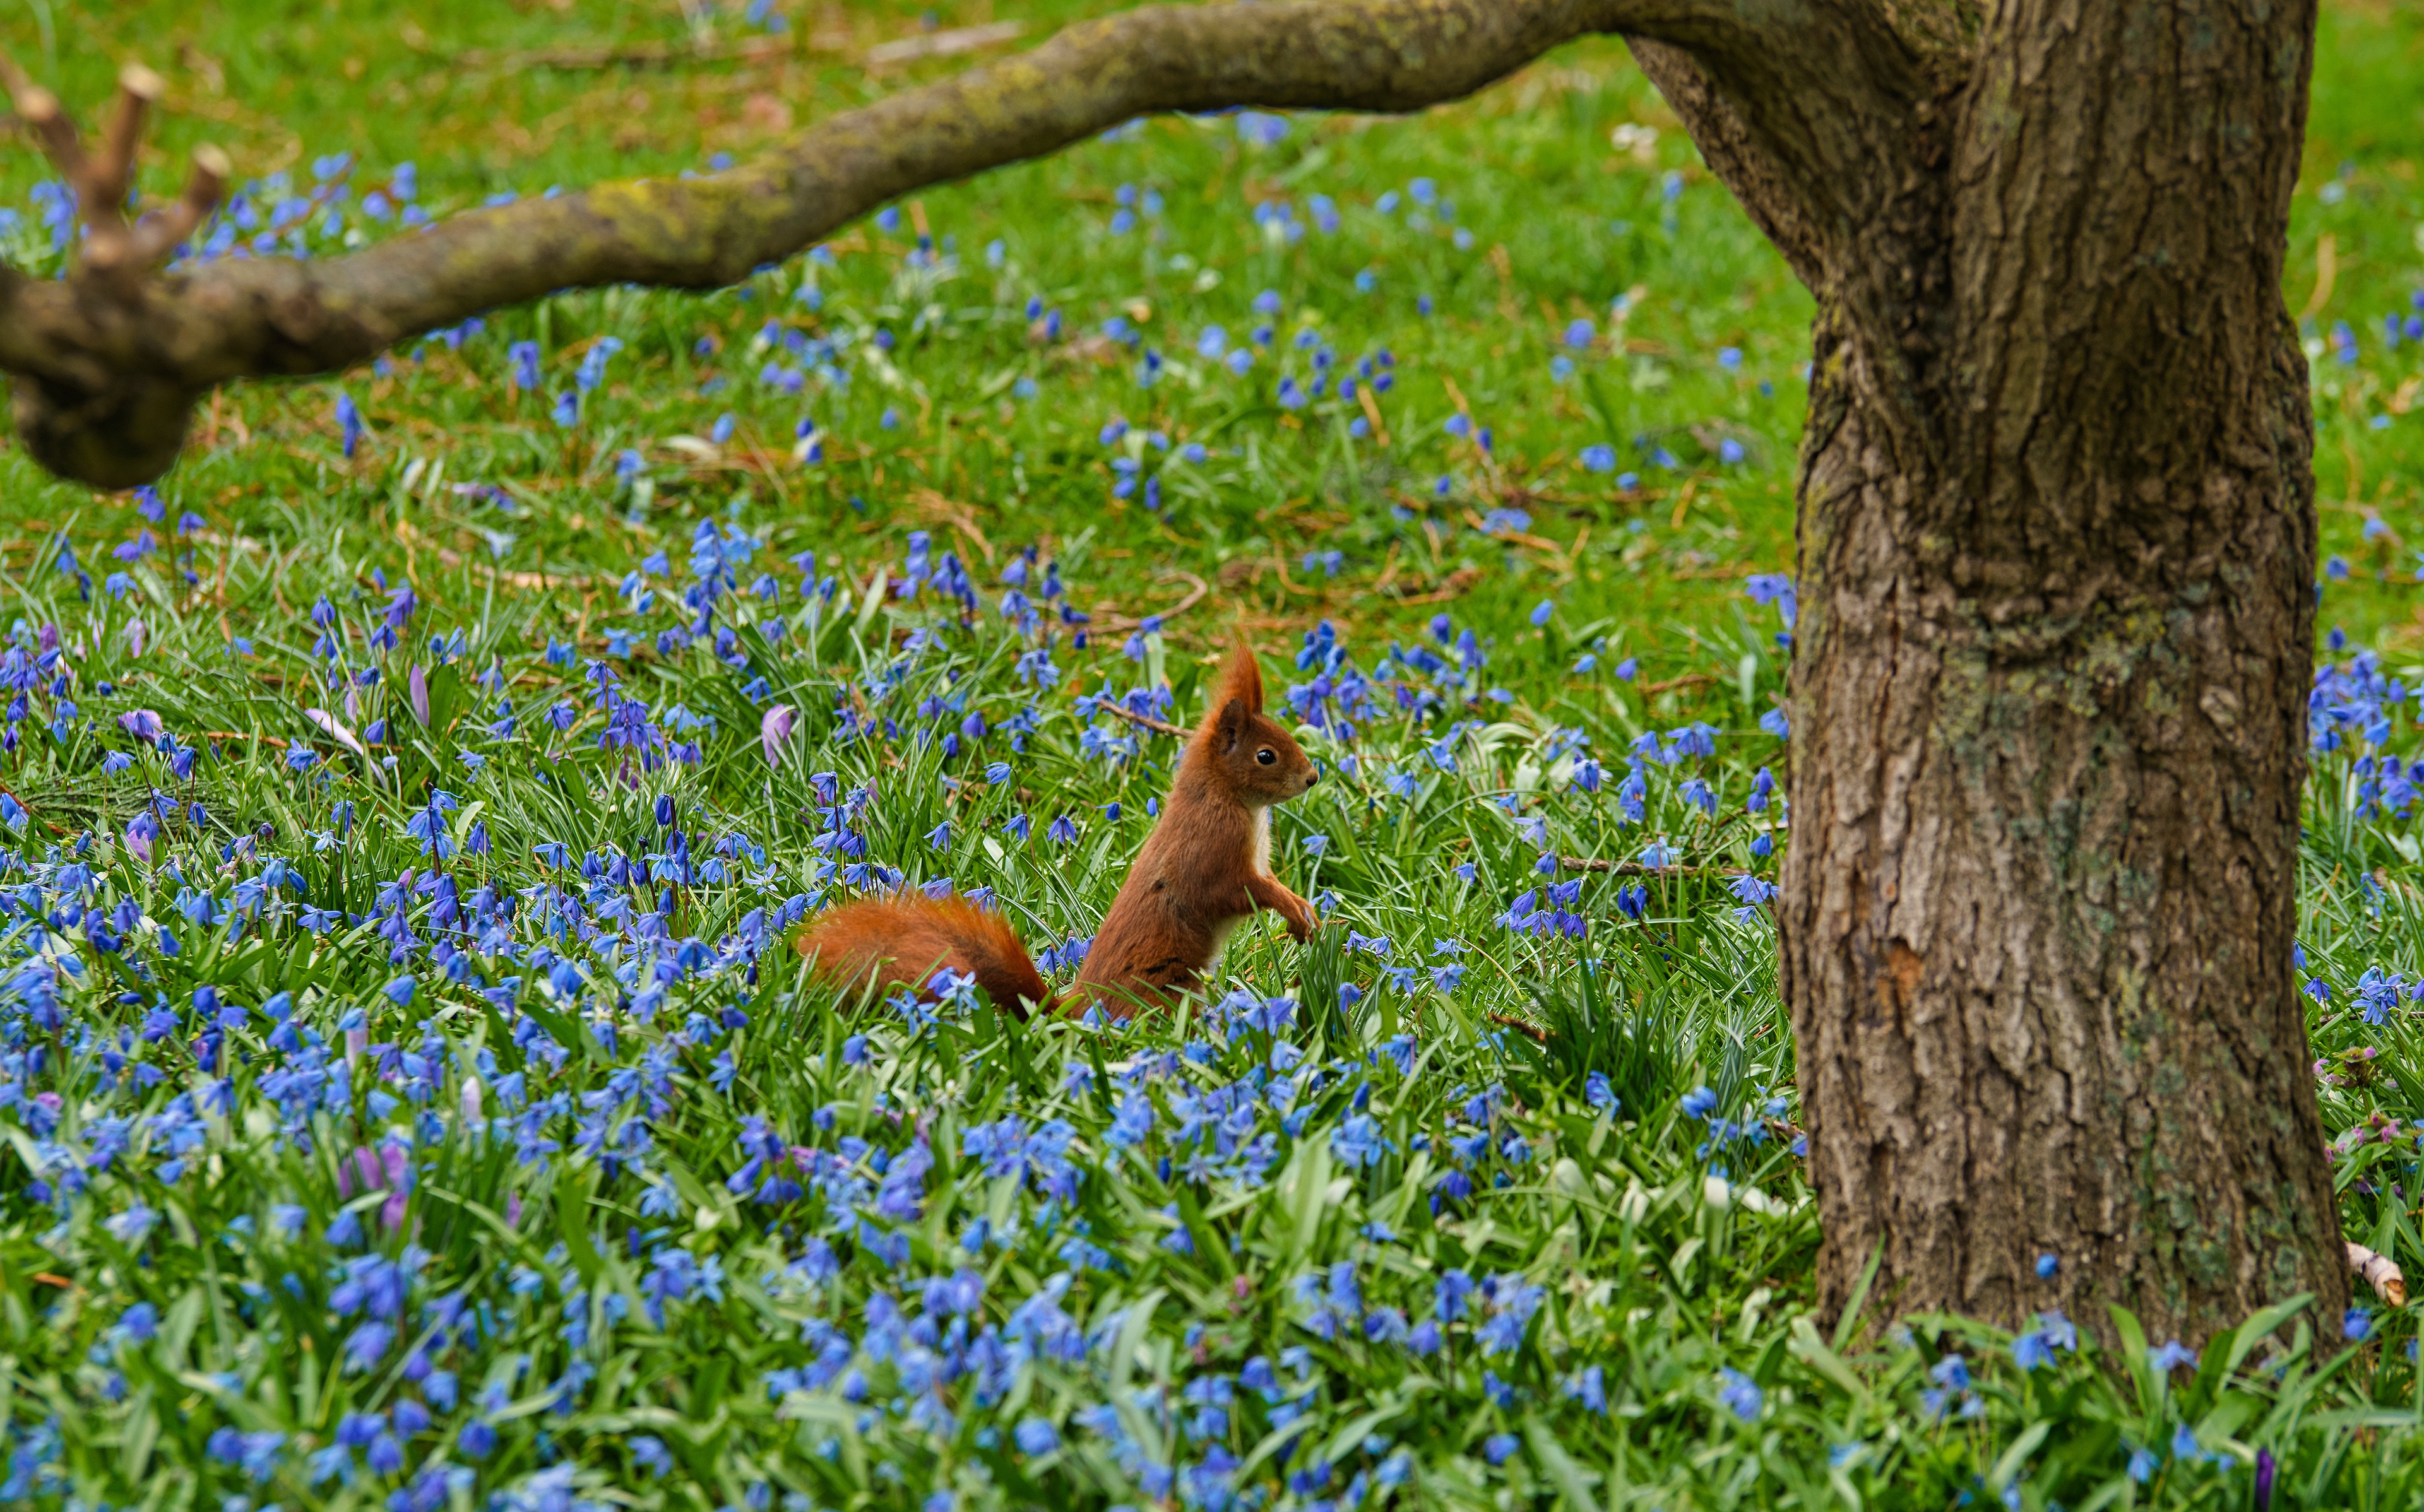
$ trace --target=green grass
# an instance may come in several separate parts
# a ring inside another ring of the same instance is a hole
[[[1757,883],[1773,878],[1778,811],[1755,800],[1786,654],[1744,578],[1786,569],[1808,305],[1613,45],[1588,44],[1418,122],[1300,118],[1278,145],[1249,146],[1233,119],[1163,119],[918,201],[733,291],[570,294],[330,383],[230,390],[154,501],[67,488],[0,454],[0,553],[13,629],[0,1018],[0,1499],[85,1506],[1628,1506],[2246,1505],[2258,1451],[2280,1460],[2274,1505],[2405,1505],[2419,1481],[2412,1318],[2301,1319],[2288,1350],[2261,1317],[2173,1372],[2115,1322],[2111,1345],[1890,1313],[1885,1298],[1823,1338],[1804,1318],[1818,1225],[1792,1149],[1793,1063]],[[0,40],[73,101],[96,101],[122,50],[169,67],[168,148],[220,137],[249,176],[355,152],[335,236],[389,234],[359,204],[408,160],[432,212],[622,172],[679,170],[878,90],[847,51],[917,29],[913,7],[801,12],[783,57],[601,72],[529,67],[512,55],[678,37],[670,7],[358,7],[47,8],[14,14]],[[1192,720],[1211,653],[1242,629],[1335,776],[1278,820],[1279,869],[1332,920],[1303,948],[1265,920],[1240,930],[1211,1003],[1126,1028],[834,1002],[784,948],[799,910],[894,881],[985,888],[1040,952],[1089,935],[1146,830],[1173,747],[1095,707],[1127,693]],[[2380,336],[2418,283],[2416,21],[2349,10],[2329,17],[2288,294],[2303,309],[2326,234],[2336,276],[2315,316],[2327,551],[2355,565],[2322,611],[2412,688],[2414,345]],[[2424,971],[2413,813],[2366,741],[2389,691],[2360,668],[2311,796],[2304,947],[2333,1131],[2380,1130],[2337,1160],[2350,1232],[2424,1276],[2409,1200],[2424,1069],[2403,985]],[[1276,402],[1321,349],[1392,379],[1373,401]],[[1538,870],[1543,854],[1630,861],[1656,843],[1669,864],[1647,875]],[[1198,353],[1211,325],[1256,353],[1242,377]],[[550,411],[613,338],[575,424]],[[759,721],[782,703],[800,726],[770,764]],[[31,209],[14,255],[56,265]],[[0,200],[24,206],[38,173],[18,156]],[[538,392],[511,381],[520,341],[537,345]],[[1456,207],[1411,219],[1418,179]],[[1086,637],[1045,597],[1049,563]],[[339,393],[368,426],[347,455]],[[1254,218],[1284,199],[1302,236]]]

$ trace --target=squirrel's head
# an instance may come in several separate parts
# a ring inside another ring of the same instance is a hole
[[[1297,798],[1317,783],[1320,773],[1285,729],[1264,714],[1264,695],[1259,663],[1242,641],[1232,652],[1223,668],[1204,723],[1196,735],[1197,756],[1220,776],[1225,786],[1249,806],[1265,807]]]

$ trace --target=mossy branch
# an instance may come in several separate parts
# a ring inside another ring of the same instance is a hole
[[[623,181],[463,215],[350,255],[325,260],[221,259],[149,279],[83,266],[65,280],[38,280],[0,269],[0,368],[14,375],[18,429],[30,453],[55,472],[111,488],[149,482],[175,461],[195,400],[217,383],[247,376],[311,374],[345,368],[416,334],[557,291],[621,283],[712,288],[796,252],[900,194],[1051,151],[1143,114],[1247,105],[1408,112],[1467,95],[1570,39],[1596,31],[1661,38],[1696,51],[1754,48],[1761,25],[1809,20],[1810,7],[1785,0],[1291,0],[1147,8],[1069,27],[1040,47],[814,124],[758,161],[715,176]]]

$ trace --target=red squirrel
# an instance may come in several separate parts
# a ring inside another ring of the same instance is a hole
[[[1286,731],[1265,715],[1261,668],[1242,642],[1228,658],[1204,719],[1188,740],[1162,813],[1089,948],[1077,983],[1055,998],[1010,926],[963,898],[929,899],[914,893],[851,902],[822,913],[795,944],[824,980],[850,989],[874,979],[881,992],[902,986],[919,994],[941,968],[971,976],[998,1008],[1025,1016],[1028,1004],[1051,1011],[1084,1011],[1097,1004],[1115,1017],[1171,1003],[1199,986],[1236,924],[1260,907],[1280,914],[1291,936],[1301,943],[1317,926],[1310,904],[1271,874],[1269,809],[1314,788],[1319,772]]]

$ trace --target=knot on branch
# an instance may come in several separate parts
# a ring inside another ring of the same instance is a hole
[[[65,287],[69,307],[87,329],[114,328],[124,336],[128,359],[104,363],[72,362],[18,374],[12,406],[21,438],[36,460],[54,472],[106,488],[131,487],[155,479],[175,462],[200,387],[185,379],[146,339],[145,283],[216,207],[232,171],[225,152],[207,143],[196,149],[187,183],[179,199],[130,219],[131,194],[146,118],[166,88],[161,76],[136,63],[120,71],[116,106],[99,139],[88,148],[55,95],[32,82],[11,60],[0,55],[0,81],[11,97],[19,123],[33,136],[72,190],[84,234]]]
[[[115,374],[100,389],[87,389],[40,376],[19,376],[14,382],[11,407],[20,441],[39,464],[55,474],[112,491],[132,488],[156,480],[177,461],[200,390],[168,375]]]
[[[197,149],[187,188],[179,199],[131,223],[126,215],[145,119],[167,86],[158,74],[137,63],[121,70],[117,107],[95,153],[89,153],[55,95],[34,84],[9,60],[0,56],[0,81],[8,88],[20,119],[75,193],[79,216],[88,230],[81,250],[79,272],[100,279],[129,279],[165,260],[216,205],[231,168],[224,152],[208,143]]]

